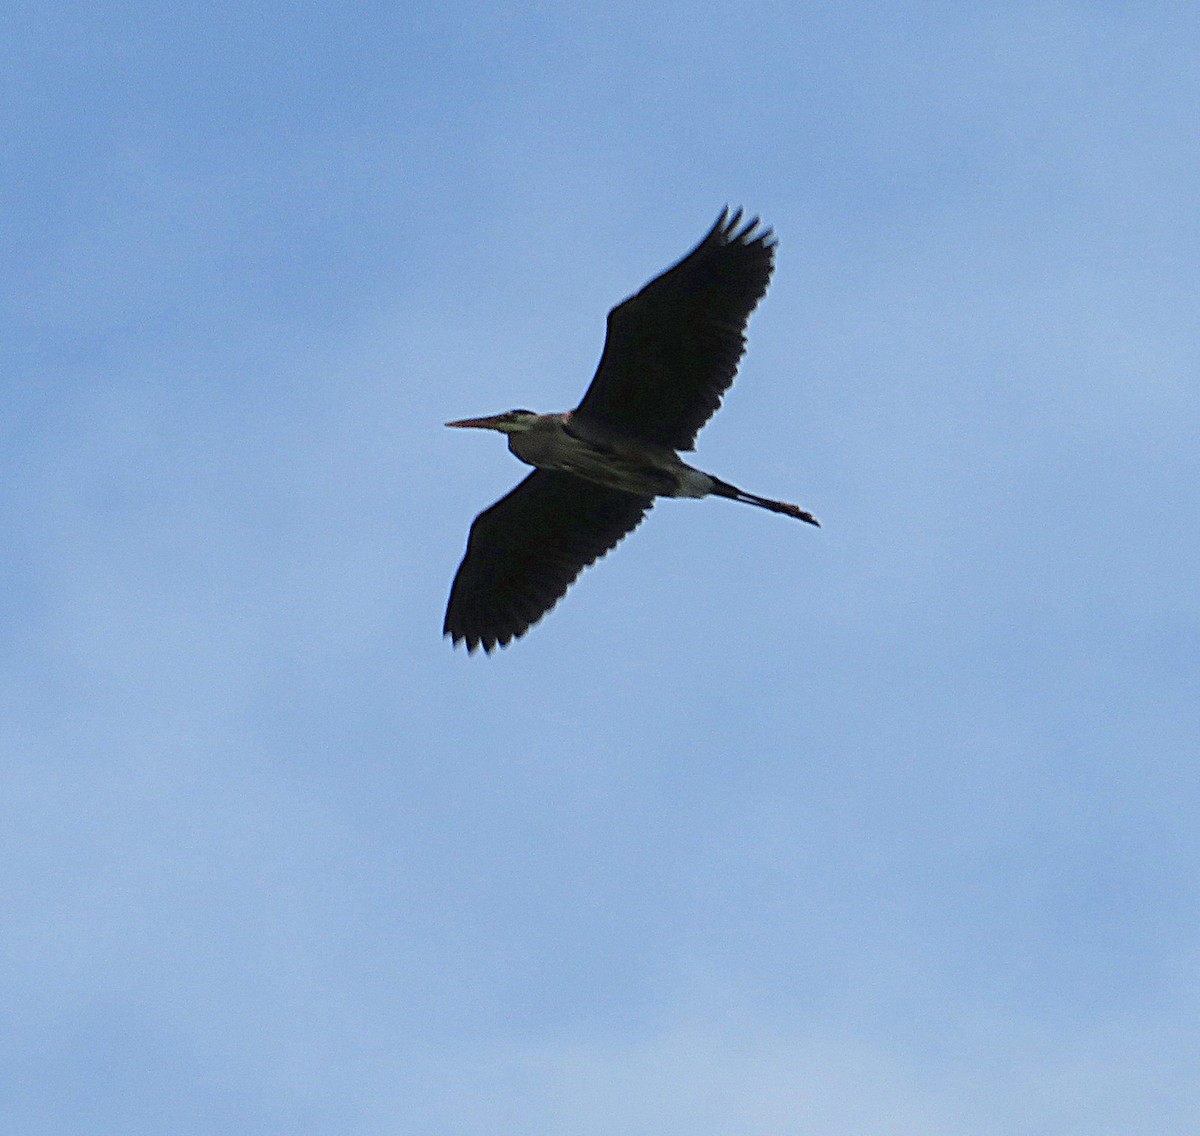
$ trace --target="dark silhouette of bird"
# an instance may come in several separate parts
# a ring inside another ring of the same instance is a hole
[[[725,208],[701,242],[681,260],[609,312],[604,350],[595,376],[578,408],[562,414],[537,414],[521,408],[490,417],[456,420],[447,426],[484,428],[506,433],[510,452],[536,470],[472,522],[466,552],[451,589],[443,630],[455,642],[488,652],[521,636],[556,604],[582,570],[607,552],[637,526],[658,496],[699,498],[714,495],[764,508],[816,525],[816,518],[792,504],[754,495],[684,463],[676,451],[693,449],[697,433],[714,413],[734,378],[744,350],[746,321],[766,291],[774,265],[774,231]]]

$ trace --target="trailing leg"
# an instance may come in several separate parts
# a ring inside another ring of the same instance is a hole
[[[728,499],[754,505],[770,511],[787,515],[819,527],[819,523],[813,515],[793,504],[763,497],[744,491],[709,474],[712,481],[711,493]]]

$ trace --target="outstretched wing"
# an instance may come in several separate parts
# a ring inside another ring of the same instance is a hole
[[[771,229],[757,231],[758,217],[743,223],[741,209],[730,215],[727,207],[702,241],[687,256],[609,312],[605,348],[595,376],[576,413],[594,419],[616,432],[679,450],[692,450],[697,432],[720,405],[721,398],[734,379],[744,348],[747,319],[765,293],[772,272],[775,243]]]
[[[610,550],[640,522],[654,500],[595,484],[566,473],[539,469],[475,519],[471,527],[467,548],[450,593],[443,630],[456,644],[463,639],[470,653],[481,645],[486,653],[521,636],[557,603],[583,569]]]

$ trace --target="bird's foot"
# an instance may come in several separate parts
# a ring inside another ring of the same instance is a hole
[[[820,528],[820,522],[810,513],[801,509],[797,506],[786,502],[777,502],[779,507],[778,511]]]

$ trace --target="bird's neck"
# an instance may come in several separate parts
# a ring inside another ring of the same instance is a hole
[[[508,434],[508,447],[515,456],[526,464],[542,467],[554,466],[553,457],[563,451],[563,426],[568,414],[546,414],[534,419],[524,431]]]

